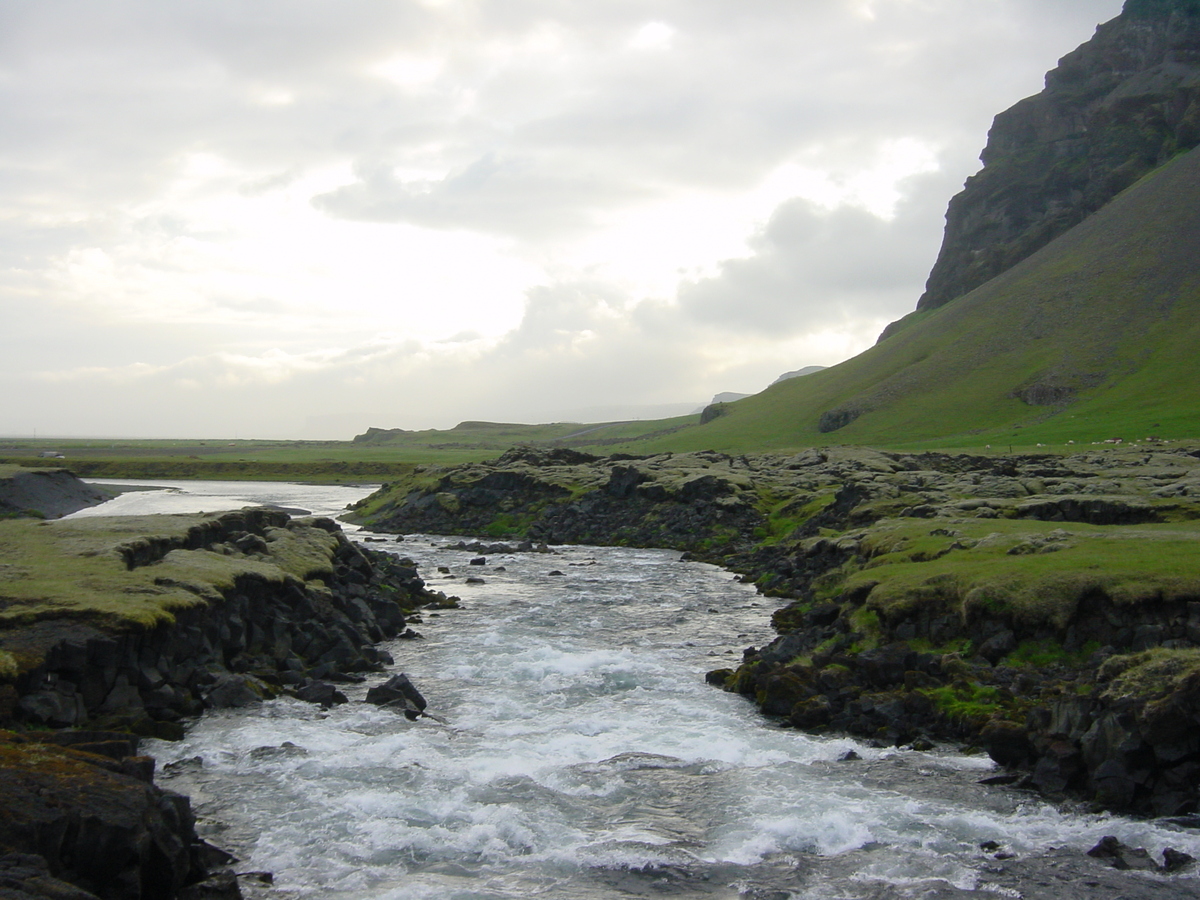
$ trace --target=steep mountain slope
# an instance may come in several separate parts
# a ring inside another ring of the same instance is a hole
[[[1095,37],[1068,55],[1046,77],[1045,91],[1021,101],[995,118],[982,159],[984,167],[949,204],[944,242],[917,309],[933,309],[964,294],[1014,265],[1109,202],[1115,195],[1170,158],[1200,143],[1200,3],[1195,0],[1127,0],[1122,15],[1098,28]]]
[[[891,336],[856,358],[804,378],[782,382],[753,397],[728,405],[717,419],[650,442],[648,448],[741,450],[834,443],[905,444],[931,440],[963,446],[988,442],[1089,441],[1113,438],[1200,436],[1200,224],[1200,150],[1190,151],[1150,174],[1105,207],[1012,268],[950,304],[915,312],[898,323]]]

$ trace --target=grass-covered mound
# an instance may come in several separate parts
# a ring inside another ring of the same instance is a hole
[[[149,626],[171,620],[173,610],[196,605],[215,592],[231,588],[238,577],[248,574],[270,581],[318,579],[329,574],[336,540],[329,532],[314,528],[299,530],[267,525],[261,552],[248,554],[208,548],[185,549],[203,536],[228,525],[227,514],[120,517],[92,517],[59,521],[0,521],[0,627],[10,627],[47,618],[66,617]]]
[[[284,513],[249,509],[210,515],[162,515],[138,517],[94,517],[54,521],[0,520],[0,678],[10,679],[41,662],[46,651],[61,637],[56,626],[31,628],[40,623],[61,622],[73,627],[83,624],[108,631],[145,630],[172,623],[178,612],[218,600],[246,579],[265,587],[320,585],[332,575],[339,539],[327,530],[300,522],[290,522]]]
[[[1063,630],[1081,613],[1081,607],[1104,599],[1119,607],[1200,599],[1200,570],[1195,563],[1200,546],[1200,521],[1109,527],[1076,522],[1066,526],[1031,520],[940,520],[934,525],[920,519],[881,520],[865,533],[860,544],[861,567],[847,574],[828,576],[816,594],[825,598],[847,594],[865,597],[865,608],[885,621],[894,623],[919,615],[951,613],[965,621],[1003,617],[1027,633],[1042,628]]]

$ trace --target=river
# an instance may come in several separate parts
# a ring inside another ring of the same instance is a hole
[[[1200,835],[1171,825],[1062,811],[1025,792],[977,785],[993,768],[985,756],[869,747],[850,739],[814,737],[767,722],[746,700],[705,685],[704,671],[735,663],[743,646],[770,641],[769,616],[776,604],[715,566],[680,562],[678,552],[582,547],[488,557],[486,565],[470,565],[473,553],[448,548],[451,538],[409,535],[370,546],[414,558],[430,585],[462,597],[462,608],[424,615],[422,639],[386,645],[441,719],[408,720],[360,701],[369,684],[346,686],[351,702],[328,711],[291,699],[204,715],[179,743],[147,742],[160,767],[159,784],[192,795],[204,836],[241,857],[237,870],[274,872],[275,887],[247,892],[273,898],[494,900],[535,897],[593,900],[634,897],[753,898],[760,900],[1009,897],[1190,897],[1200,895],[1200,879],[1116,872],[1083,854],[1106,833],[1158,854],[1167,845],[1200,857]],[[193,511],[260,501],[332,515],[370,489],[179,482],[161,493],[124,494],[109,512]]]

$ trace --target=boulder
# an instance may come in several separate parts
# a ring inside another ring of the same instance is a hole
[[[427,706],[427,702],[405,674],[401,673],[393,676],[383,683],[369,689],[365,698],[366,702],[382,706],[398,701],[405,701],[418,711],[423,712]]]
[[[217,675],[216,680],[204,693],[204,700],[210,708],[240,708],[250,706],[261,701],[263,696],[261,683],[251,677],[224,672]]]
[[[312,681],[296,690],[295,694],[297,698],[306,702],[318,704],[325,708],[347,702],[346,696],[331,683],[320,681]]]

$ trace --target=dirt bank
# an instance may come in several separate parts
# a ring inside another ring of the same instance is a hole
[[[26,469],[14,466],[0,466],[0,516],[33,516],[43,518],[57,518],[101,503],[111,498],[112,494],[80,480],[69,470],[62,468],[48,468]]]

